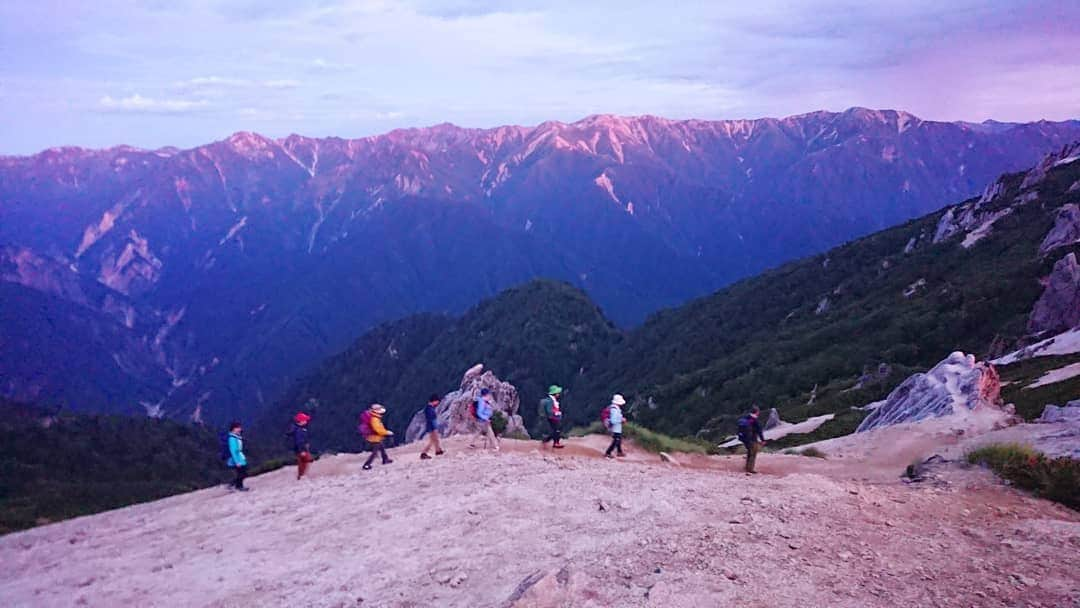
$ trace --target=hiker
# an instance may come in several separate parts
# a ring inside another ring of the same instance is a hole
[[[622,427],[624,419],[621,407],[626,403],[625,398],[620,394],[615,394],[612,399],[611,404],[608,406],[606,415],[602,416],[605,426],[611,434],[612,441],[605,453],[606,458],[613,458],[612,452],[615,451],[618,457],[624,457],[625,455],[622,449]]]
[[[298,469],[297,472],[297,480],[302,479],[306,472],[310,463],[313,462],[308,435],[308,430],[307,426],[310,420],[310,416],[304,412],[300,412],[295,415],[293,425],[286,435],[292,439],[293,449],[296,456]]]
[[[553,448],[565,448],[561,441],[561,423],[562,415],[559,397],[564,390],[557,385],[551,385],[548,390],[548,396],[540,401],[540,414],[547,419],[552,432],[544,438],[542,444],[546,445],[548,441],[553,441]]]
[[[434,449],[436,455],[443,455],[445,451],[441,448],[437,414],[437,408],[441,401],[441,397],[436,394],[432,394],[424,410],[425,420],[425,431],[427,435],[427,441],[420,455],[420,459],[424,460],[433,458],[428,454],[429,449]]]
[[[249,490],[244,486],[244,480],[247,475],[247,462],[246,457],[243,451],[242,426],[239,421],[234,421],[230,424],[227,442],[227,447],[229,455],[227,466],[233,469],[235,476],[234,481],[230,484],[230,488],[239,491],[245,492]]]
[[[479,430],[474,441],[469,447],[476,447],[476,440],[483,439],[485,449],[492,446],[495,451],[500,451],[499,439],[495,436],[492,426],[491,419],[494,413],[494,409],[491,403],[491,391],[487,388],[482,388],[474,406],[474,412],[479,426]]]
[[[381,420],[386,411],[385,407],[377,403],[370,406],[361,416],[360,430],[368,444],[371,453],[362,468],[369,471],[376,456],[381,455],[382,465],[390,464],[393,462],[387,455],[384,443],[385,438],[393,436],[393,432],[386,429]]]
[[[756,457],[762,446],[766,443],[761,426],[759,422],[760,408],[755,405],[748,414],[741,417],[738,421],[738,438],[744,445],[746,449],[746,459],[745,470],[747,474],[756,474],[755,466]]]

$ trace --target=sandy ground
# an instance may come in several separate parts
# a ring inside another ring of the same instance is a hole
[[[501,454],[471,450],[461,441],[449,440],[447,456],[420,462],[415,446],[391,450],[396,463],[362,472],[358,455],[327,457],[314,464],[311,478],[297,483],[293,467],[254,478],[246,495],[215,488],[0,537],[0,604],[7,606],[462,606],[759,606],[1080,606],[1080,513],[1009,490],[980,469],[963,470],[947,481],[905,485],[884,464],[850,456],[832,460],[764,454],[756,477],[740,473],[740,457],[677,456],[682,466],[664,465],[654,456],[633,450],[627,460],[602,460],[603,437],[571,439],[569,449],[556,453],[533,442],[505,442]]]

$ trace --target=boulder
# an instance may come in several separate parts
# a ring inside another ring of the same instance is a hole
[[[1055,218],[1055,223],[1044,239],[1039,249],[1040,255],[1044,255],[1051,250],[1080,242],[1080,205],[1074,203],[1066,205],[1060,208]]]
[[[988,363],[976,361],[974,356],[955,351],[946,359],[927,372],[912,375],[891,392],[883,404],[872,411],[855,431],[862,432],[896,424],[914,422],[934,417],[941,417],[982,408],[1000,409],[1000,379],[994,367]]]
[[[1033,308],[1029,321],[1028,328],[1033,334],[1042,332],[1059,333],[1080,326],[1080,267],[1075,253],[1070,253],[1056,262],[1046,282],[1046,287]]]
[[[1036,422],[1045,423],[1074,422],[1080,423],[1080,400],[1075,400],[1068,403],[1064,406],[1046,405],[1042,414]]]
[[[501,381],[490,371],[484,371],[483,364],[477,364],[465,372],[459,389],[444,396],[437,410],[439,424],[444,428],[443,437],[456,435],[474,433],[478,430],[471,412],[471,406],[479,396],[482,389],[486,388],[491,391],[494,409],[507,417],[507,425],[503,435],[513,435],[529,437],[519,412],[520,403],[517,389],[510,383]],[[405,442],[417,441],[423,434],[426,426],[422,409],[415,414],[407,428],[405,436]]]
[[[769,411],[768,417],[763,428],[765,430],[773,429],[777,427],[781,424],[781,420],[777,409],[772,407]]]

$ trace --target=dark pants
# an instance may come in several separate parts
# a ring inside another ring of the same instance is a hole
[[[622,444],[622,433],[612,433],[612,441],[605,453],[606,455],[610,455],[615,450],[619,456],[623,455]]]
[[[551,433],[547,436],[545,438],[543,442],[552,441],[557,445],[561,442],[561,418],[549,418],[548,421],[551,428]]]
[[[745,472],[752,473],[756,472],[755,468],[757,455],[760,450],[761,444],[762,443],[755,441],[743,443],[747,452],[745,468]]]
[[[243,484],[244,480],[247,476],[247,466],[245,465],[243,466],[238,466],[234,467],[234,472],[235,478],[231,485],[237,489],[241,489],[245,486]]]
[[[384,465],[390,460],[387,455],[384,443],[380,442],[378,443],[369,443],[369,448],[371,452],[364,466],[370,466],[377,455],[381,455],[381,460]]]

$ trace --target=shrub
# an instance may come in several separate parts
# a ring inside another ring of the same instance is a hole
[[[795,453],[803,456],[824,459],[828,457],[824,452],[819,449],[815,447],[809,447]]]
[[[635,444],[644,450],[657,453],[664,452],[698,453],[703,454],[711,453],[714,448],[712,444],[700,440],[675,438],[654,431],[634,423],[623,423],[624,436],[634,440]]]
[[[594,434],[602,435],[607,434],[608,431],[600,421],[596,421],[587,426],[581,427],[581,426],[572,428],[567,434],[567,436],[574,437],[581,437]]]
[[[493,412],[491,419],[492,430],[496,436],[502,436],[508,425],[508,420],[506,416],[503,412],[497,410]]]
[[[1028,446],[1017,444],[994,444],[975,449],[967,454],[968,463],[987,466],[1000,476],[1016,486],[1030,491],[1037,496],[1060,503],[1073,509],[1080,510],[1080,461],[1066,457],[1050,458]]]

